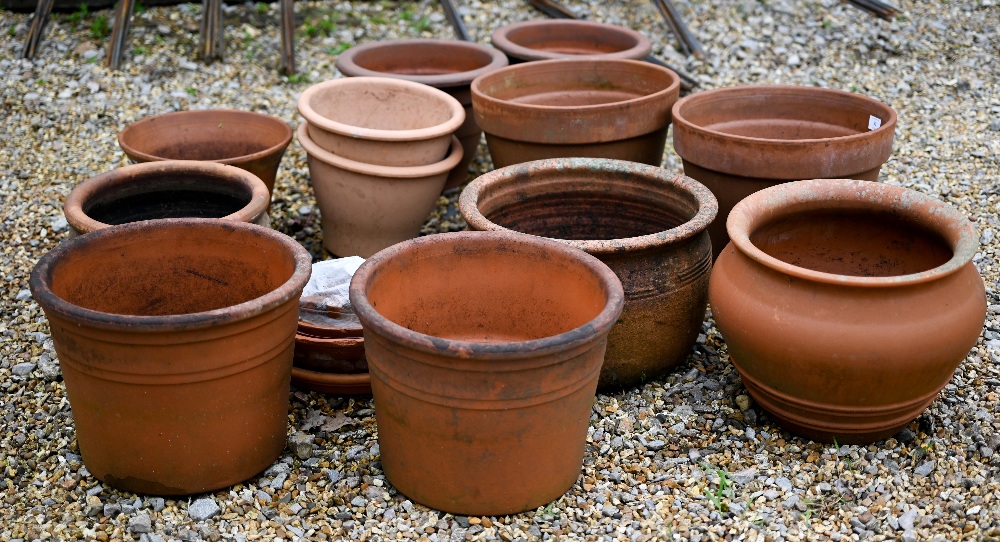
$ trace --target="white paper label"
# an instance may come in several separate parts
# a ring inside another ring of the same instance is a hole
[[[881,126],[882,122],[880,118],[873,116],[869,117],[868,129],[873,130],[877,129]]]

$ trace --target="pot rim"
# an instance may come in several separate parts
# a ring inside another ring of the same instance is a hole
[[[130,124],[120,131],[117,137],[119,147],[130,157],[134,156],[146,161],[162,161],[171,160],[170,158],[158,156],[140,150],[127,143],[129,132],[140,129],[156,120],[168,117],[180,117],[210,114],[222,114],[243,116],[280,127],[283,133],[280,141],[265,149],[254,153],[234,157],[203,161],[230,165],[255,161],[282,151],[290,144],[293,134],[291,126],[279,118],[261,113],[232,109],[200,109],[192,110],[175,111],[146,117]]]
[[[813,179],[780,184],[757,192],[736,204],[727,220],[726,227],[731,241],[740,252],[760,264],[780,273],[819,283],[859,287],[901,287],[930,282],[956,272],[971,261],[979,246],[975,229],[969,220],[955,207],[923,193],[897,186],[868,181],[845,179]],[[871,212],[892,212],[914,219],[949,243],[953,256],[941,265],[921,272],[887,277],[866,277],[822,272],[791,264],[769,255],[754,245],[749,238],[751,232],[775,219],[796,214],[806,210],[817,211],[816,203],[825,204],[819,209],[840,210],[861,210]],[[920,220],[921,209],[940,219],[937,224],[928,224],[927,220]]]
[[[539,236],[569,245],[595,255],[603,255],[662,247],[693,237],[706,230],[718,214],[718,202],[710,190],[702,184],[682,174],[671,174],[663,168],[621,160],[601,158],[554,158],[516,164],[488,172],[469,183],[459,196],[459,210],[469,226],[481,231],[503,231],[523,233],[500,225],[488,219],[479,209],[480,194],[492,188],[510,190],[523,185],[526,178],[539,169],[561,172],[574,178],[591,177],[590,181],[600,183],[604,172],[639,176],[649,179],[657,179],[672,189],[692,195],[699,206],[695,215],[683,223],[673,228],[646,235],[605,240],[571,240]]]
[[[89,216],[83,208],[84,202],[96,194],[115,187],[139,183],[150,184],[146,176],[165,176],[186,174],[211,177],[215,180],[237,184],[249,189],[251,197],[249,202],[238,211],[220,218],[226,220],[245,222],[253,222],[266,213],[270,200],[270,194],[264,182],[254,174],[236,166],[210,161],[180,160],[157,160],[143,163],[126,165],[92,177],[75,186],[64,202],[63,209],[67,221],[76,230],[84,233],[111,227],[112,225],[101,222]]]
[[[335,64],[338,71],[349,77],[365,76],[370,77],[385,77],[413,81],[437,88],[448,88],[469,85],[473,79],[485,73],[507,66],[509,62],[504,53],[490,46],[461,40],[421,38],[378,41],[351,48],[339,55]],[[488,54],[491,58],[490,63],[477,69],[461,72],[431,75],[418,75],[378,71],[359,65],[354,58],[369,51],[386,50],[391,51],[401,48],[407,48],[415,45],[419,46],[423,45],[436,46],[446,50],[441,54],[458,55],[472,51],[476,51]]]
[[[504,359],[514,363],[525,362],[576,348],[592,340],[594,334],[607,334],[616,323],[622,311],[625,299],[624,290],[618,277],[608,266],[595,257],[563,243],[544,238],[507,231],[494,231],[486,232],[462,231],[418,237],[383,249],[366,260],[356,272],[350,285],[350,297],[356,313],[378,335],[386,336],[414,350],[446,358],[484,360]],[[575,260],[594,274],[606,292],[607,300],[604,306],[594,318],[574,329],[538,339],[497,343],[454,340],[429,335],[406,328],[381,315],[370,303],[366,291],[367,286],[376,275],[382,263],[403,254],[419,251],[423,246],[457,242],[463,239],[477,239],[476,243],[509,244],[525,244],[555,252],[569,260]],[[516,354],[519,359],[511,360],[511,354]]]
[[[675,138],[677,137],[678,128],[731,141],[782,146],[792,146],[813,145],[834,142],[848,142],[870,138],[877,132],[882,133],[886,132],[893,133],[897,122],[897,114],[891,107],[875,99],[856,93],[835,89],[794,85],[744,85],[742,86],[725,87],[693,93],[680,99],[673,104],[672,110]],[[882,111],[885,117],[877,129],[850,135],[825,138],[801,139],[779,139],[737,135],[714,130],[694,123],[685,118],[682,109],[689,104],[719,96],[729,96],[733,99],[739,99],[749,94],[758,96],[765,93],[789,94],[808,97],[831,94],[864,103]]]
[[[512,23],[498,28],[491,34],[491,43],[506,54],[517,59],[530,61],[552,59],[575,58],[631,59],[640,59],[650,54],[652,50],[652,41],[640,32],[618,25],[579,20],[563,19],[538,19]],[[635,45],[627,49],[610,53],[598,53],[591,55],[585,55],[549,52],[528,47],[512,41],[509,37],[511,32],[536,26],[541,26],[550,28],[565,27],[578,31],[581,27],[605,31],[630,38],[635,41]]]
[[[65,240],[40,258],[30,275],[29,284],[33,297],[46,312],[50,311],[79,325],[84,324],[98,329],[113,330],[120,333],[170,333],[182,330],[195,330],[245,320],[267,312],[287,302],[300,292],[311,274],[312,256],[298,243],[284,234],[255,224],[225,220],[197,218],[175,218],[135,222],[110,227]],[[241,230],[253,236],[276,243],[289,251],[294,260],[294,268],[290,277],[275,289],[261,296],[238,304],[202,312],[166,315],[128,315],[92,310],[66,301],[53,292],[49,283],[53,269],[67,253],[81,246],[99,244],[108,239],[138,235],[149,231],[180,230],[185,229]]]
[[[335,154],[324,149],[310,139],[307,127],[308,122],[304,122],[299,127],[296,134],[300,143],[310,157],[317,159],[331,166],[356,173],[387,178],[407,179],[412,178],[423,178],[448,172],[452,169],[461,161],[463,154],[463,149],[460,141],[453,135],[451,140],[449,153],[444,159],[436,163],[419,166],[387,166],[370,164],[351,160]]]
[[[297,103],[300,114],[313,126],[346,137],[379,141],[400,142],[426,140],[453,134],[465,121],[465,109],[457,99],[442,90],[420,83],[408,80],[381,76],[373,77],[359,76],[337,78],[313,85],[302,92]],[[423,128],[399,130],[376,129],[346,124],[321,115],[311,106],[311,98],[321,91],[337,87],[369,87],[394,90],[431,97],[447,107],[450,112],[449,118],[441,124]]]

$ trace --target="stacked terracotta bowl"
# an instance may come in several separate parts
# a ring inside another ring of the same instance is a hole
[[[292,382],[298,387],[330,394],[370,394],[371,390],[362,329],[360,320],[351,312],[313,307],[305,302],[300,304],[298,326],[296,331],[292,374]]]
[[[463,158],[462,146],[454,134],[465,121],[465,112],[460,102],[445,92],[420,83],[380,77],[355,77],[331,80],[309,87],[300,97],[298,107],[306,121],[298,130],[298,138],[307,153],[311,180],[322,216],[324,244],[333,255],[367,257],[384,248],[416,236],[433,208],[450,172]]]

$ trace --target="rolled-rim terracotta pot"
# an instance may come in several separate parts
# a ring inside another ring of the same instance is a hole
[[[192,110],[168,113],[144,118],[126,127],[118,135],[119,146],[131,160],[138,163],[165,160],[191,160],[208,161],[235,166],[253,173],[263,181],[269,193],[273,193],[276,176],[284,153],[292,138],[292,129],[285,121],[265,114],[235,110]]]
[[[563,19],[522,21],[503,26],[494,31],[491,38],[493,46],[505,53],[512,63],[518,62],[580,57],[580,56],[639,60],[649,55],[652,49],[651,41],[641,33],[621,26],[587,21]]]
[[[734,205],[749,194],[770,186],[795,180],[825,178],[850,178],[876,182],[881,166],[891,154],[897,115],[891,107],[862,95],[838,90],[801,86],[742,86],[717,89],[690,94],[673,105],[673,146],[683,162],[685,174],[705,184],[719,199],[720,218],[709,230],[717,257],[728,241],[725,228],[726,218]]]
[[[143,494],[177,495],[200,493],[230,486],[258,474],[281,454],[286,441],[289,383],[299,295],[311,272],[311,257],[299,244],[283,234],[251,224],[213,219],[164,219],[113,226],[65,241],[40,259],[30,278],[31,291],[48,319],[65,382],[84,464],[97,478],[117,488]]]
[[[970,222],[955,208],[928,196],[896,186],[856,180],[807,180],[775,186],[750,195],[731,210],[727,226],[731,241],[718,258],[710,282],[710,300],[715,319],[728,347],[730,357],[752,397],[789,431],[818,441],[863,444],[891,436],[912,421],[930,404],[977,341],[987,312],[983,281],[971,260],[978,248],[978,237]]]
[[[76,186],[66,198],[63,209],[73,234],[81,234],[115,225],[144,220],[172,218],[220,218],[269,226],[270,222],[267,212],[270,196],[267,187],[258,177],[241,168],[210,162],[169,160],[127,165],[93,177]]]
[[[702,185],[682,175],[670,174],[664,169],[636,163],[604,159],[564,158],[523,163],[489,172],[470,183],[460,195],[459,209],[470,229],[482,231],[510,230],[559,240],[595,256],[613,269],[623,284],[626,300],[622,315],[610,333],[599,387],[605,389],[636,385],[684,361],[700,331],[707,307],[707,291],[713,256],[707,229],[717,213],[715,197]]]
[[[298,102],[298,109],[307,122],[309,138],[320,148],[343,158],[369,164],[396,167],[409,167],[436,164],[448,155],[451,138],[465,120],[464,108],[456,99],[441,90],[417,82],[383,77],[351,77],[331,80],[311,86],[302,93]]]
[[[379,166],[349,160],[321,149],[310,139],[305,122],[298,130],[297,137],[308,155],[310,179],[321,214],[324,244],[331,253],[338,257],[355,256],[367,257],[388,246],[418,236],[420,229],[433,209],[450,171],[462,158],[462,146],[454,136],[448,157],[438,163],[424,166],[406,167]]]
[[[355,273],[350,288],[351,301],[364,326],[382,463],[386,477],[403,495],[433,508],[462,515],[500,515],[529,510],[560,497],[577,480],[582,465],[586,433],[608,333],[620,314],[624,300],[622,286],[613,272],[596,258],[562,243],[510,232],[462,232],[426,236],[389,247],[367,260]]]
[[[476,122],[472,112],[470,84],[475,77],[509,65],[506,55],[494,48],[480,44],[457,40],[431,39],[400,39],[375,42],[351,48],[339,55],[336,62],[337,69],[343,74],[350,77],[362,76],[389,77],[408,80],[428,85],[443,90],[460,102],[465,112],[465,120],[455,134],[462,143],[464,153],[462,160],[450,173],[445,189],[461,186],[467,179],[469,165],[476,154],[482,133]]]
[[[477,122],[484,131],[494,166],[499,167],[545,158],[572,157],[612,158],[658,166],[662,161],[667,130],[671,117],[670,109],[679,96],[680,80],[671,70],[645,62],[616,59],[562,59],[518,64],[477,77],[472,83],[473,109]]]

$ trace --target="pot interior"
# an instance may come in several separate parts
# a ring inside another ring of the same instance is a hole
[[[627,50],[637,46],[639,42],[635,37],[625,32],[609,30],[607,26],[576,25],[567,26],[552,23],[548,25],[529,25],[510,29],[505,36],[510,42],[530,49],[560,54],[579,55],[611,54]]]
[[[145,220],[168,218],[220,218],[236,213],[252,202],[253,194],[250,186],[217,177],[178,173],[152,174],[107,186],[97,191],[84,203],[83,212],[94,220],[111,225],[116,225]]]
[[[405,328],[438,338],[491,344],[541,339],[570,331],[596,318],[608,303],[607,294],[598,276],[588,268],[562,253],[507,242],[500,245],[476,239],[463,242],[418,245],[413,249],[382,262],[365,289],[368,301],[381,316]]]
[[[406,75],[440,75],[474,71],[490,65],[494,58],[487,52],[477,48],[434,43],[407,43],[391,47],[379,47],[357,52],[353,58],[355,64],[361,68],[382,73]]]
[[[954,255],[950,244],[939,234],[917,223],[888,213],[853,210],[823,210],[791,214],[763,224],[752,231],[750,241],[763,252],[781,261],[810,270],[840,275],[864,277],[890,277],[924,272],[946,263]]]
[[[353,84],[322,87],[311,97],[309,104],[317,114],[330,120],[353,127],[381,130],[414,130],[434,127],[445,123],[452,118],[453,110],[441,97],[403,87]]]
[[[160,228],[145,227],[107,230],[79,238],[81,242],[53,264],[49,277],[51,292],[66,302],[89,310],[120,315],[153,316],[191,314],[234,306],[260,297],[279,288],[291,278],[295,270],[294,253],[276,240],[252,231],[228,227],[221,221],[214,226],[175,226]]]
[[[479,92],[486,96],[494,99],[523,105],[568,108],[617,103],[640,98],[666,90],[673,82],[669,75],[644,70],[640,75],[632,65],[612,65],[605,63],[595,66],[580,64],[554,66],[550,64],[524,63],[480,78],[477,83]]]
[[[263,119],[256,115],[232,115],[218,116],[213,114],[191,111],[180,114],[155,117],[132,125],[122,132],[122,143],[137,151],[161,159],[215,161],[230,160],[263,152],[281,144],[288,136],[288,126],[276,119]]]

